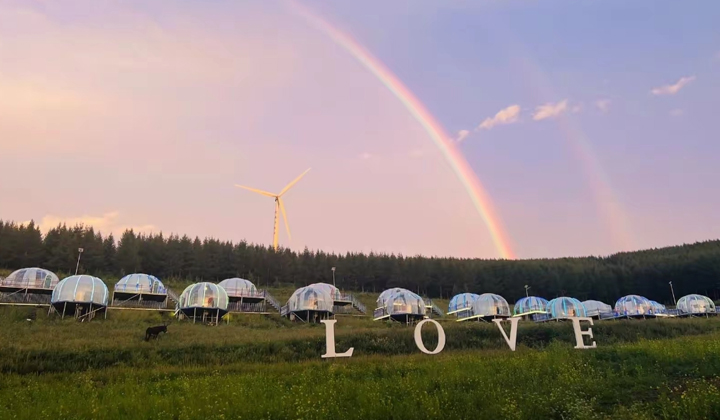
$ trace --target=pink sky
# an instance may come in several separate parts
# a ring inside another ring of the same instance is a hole
[[[125,6],[110,2],[75,1],[61,6],[51,2],[0,1],[0,167],[0,218],[15,221],[37,220],[45,229],[61,221],[87,223],[117,234],[129,226],[144,231],[185,234],[269,244],[272,238],[273,200],[233,187],[236,183],[276,192],[308,167],[313,169],[285,198],[293,240],[280,233],[281,244],[299,250],[305,247],[337,252],[370,251],[466,257],[498,257],[487,230],[459,182],[428,136],[397,99],[350,56],[281,4],[258,3],[201,7],[187,3],[157,2],[150,6]],[[515,189],[512,184],[532,175],[515,168],[515,176],[471,161],[493,198],[519,257],[606,254],[617,249],[596,214],[592,193],[545,201],[543,191]],[[706,238],[701,226],[657,231],[664,221],[636,225],[637,248]],[[439,87],[462,88],[446,78],[437,82]],[[629,216],[638,222],[645,201]],[[510,105],[510,99],[499,98],[498,103]]]

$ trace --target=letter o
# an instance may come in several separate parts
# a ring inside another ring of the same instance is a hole
[[[433,355],[440,353],[445,347],[446,339],[444,331],[441,325],[437,321],[430,319],[425,319],[420,322],[417,325],[414,332],[414,339],[417,346],[422,352],[426,354]],[[436,348],[432,352],[427,349],[424,344],[422,340],[421,331],[424,324],[429,322],[436,326],[438,333],[438,343]]]

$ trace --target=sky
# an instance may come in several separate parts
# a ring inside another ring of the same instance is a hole
[[[272,244],[274,200],[234,187],[236,183],[276,193],[306,169],[313,169],[284,196],[292,237],[281,231],[280,245],[294,249],[481,258],[537,258],[609,254],[720,238],[720,174],[717,111],[720,107],[720,3],[711,1],[623,0],[366,0],[359,2],[316,0],[208,1],[0,0],[0,220],[36,221],[44,231],[61,223],[82,223],[116,235],[127,229]],[[479,207],[473,193],[486,199]],[[498,245],[499,234],[508,250]]]

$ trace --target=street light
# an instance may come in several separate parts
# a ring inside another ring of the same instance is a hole
[[[677,305],[677,301],[676,300],[672,283],[672,281],[669,282],[669,283],[671,290],[672,295],[675,306]]]
[[[331,268],[332,272],[333,281],[333,285],[335,288],[335,275],[336,267],[333,267]]]
[[[84,249],[82,248],[78,248],[78,253],[79,253],[77,262],[76,266],[75,275],[77,275],[79,266],[79,264],[81,256],[84,251]]]
[[[530,287],[529,285],[525,285],[526,297],[529,297],[528,292],[528,291]]]

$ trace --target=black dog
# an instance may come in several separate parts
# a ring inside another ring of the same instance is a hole
[[[145,341],[149,341],[150,338],[154,338],[158,339],[159,333],[164,332],[162,333],[167,333],[167,326],[165,325],[161,325],[163,326],[159,326],[151,327],[147,328],[145,337]]]

